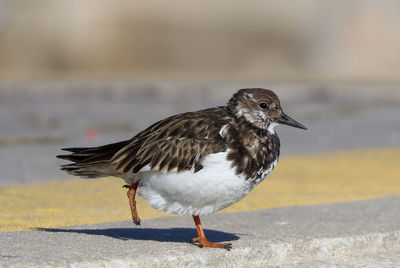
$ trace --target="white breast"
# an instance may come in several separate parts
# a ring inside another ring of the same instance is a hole
[[[229,206],[237,202],[246,196],[256,185],[252,180],[248,180],[242,175],[236,175],[235,170],[231,165],[232,163],[226,159],[227,153],[223,152],[206,156],[202,162],[203,168],[194,174],[193,171],[177,172],[166,172],[146,171],[139,174],[141,181],[141,187],[139,194],[143,196],[154,209],[165,211],[172,214],[189,215],[201,215],[213,213]],[[264,174],[266,175],[271,171],[273,167]]]

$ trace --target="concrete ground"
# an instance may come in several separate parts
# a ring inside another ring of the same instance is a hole
[[[219,267],[246,267],[275,266],[318,267],[322,265],[348,267],[398,267],[400,263],[400,197],[372,200],[321,205],[288,207],[235,213],[218,214],[201,218],[210,241],[220,242],[225,241],[231,242],[234,248],[230,251],[219,249],[199,248],[187,242],[197,235],[191,217],[178,217],[148,220],[143,221],[142,226],[136,227],[129,221],[55,228],[46,228],[32,231],[0,233],[0,254],[2,266],[30,267],[34,266],[109,267],[191,267],[196,266]]]
[[[1,83],[0,88],[0,164],[0,238],[0,267],[55,266],[91,267],[150,266],[227,266],[304,266],[396,267],[400,265],[400,168],[398,164],[400,139],[400,92],[396,84],[342,84],[322,85],[315,83],[232,83],[120,82],[101,82]],[[230,241],[233,245],[232,251],[201,249],[187,243],[196,234],[191,217],[169,217],[151,209],[140,200],[139,213],[144,219],[140,227],[133,226],[129,220],[129,209],[121,181],[110,179],[92,181],[72,179],[58,170],[58,164],[63,162],[54,158],[61,147],[95,145],[108,143],[127,138],[157,120],[175,113],[224,104],[236,89],[248,86],[263,86],[276,90],[287,113],[308,127],[310,131],[302,131],[283,126],[278,129],[282,145],[281,161],[268,180],[259,185],[248,197],[220,214],[203,217],[202,221],[210,241]]]

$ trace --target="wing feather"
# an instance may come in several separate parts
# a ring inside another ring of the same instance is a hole
[[[165,119],[154,124],[131,139],[130,143],[119,151],[111,158],[110,163],[116,167],[117,171],[139,173],[145,166],[149,166],[151,170],[165,171],[178,170],[176,171],[191,170],[193,167],[197,171],[201,169],[201,158],[208,154],[220,152],[226,150],[227,146],[226,142],[219,134],[220,128],[228,122],[231,118],[225,107],[219,107],[196,112],[181,114]]]

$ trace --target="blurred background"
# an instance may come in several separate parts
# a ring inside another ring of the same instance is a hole
[[[398,80],[400,76],[400,2],[395,0],[376,1],[372,0],[344,0],[330,1],[308,0],[297,2],[287,0],[273,1],[257,0],[245,1],[235,0],[211,1],[155,0],[151,1],[105,0],[68,1],[56,0],[0,0],[0,75],[5,78],[98,77],[192,77],[199,78],[222,77],[226,78],[301,79],[379,80]]]
[[[400,52],[400,2],[395,0],[342,0],[330,1],[308,0],[301,1],[279,0],[274,1],[258,0],[189,1],[177,0],[162,1],[50,0],[0,0],[0,170],[0,185],[46,179],[64,178],[68,176],[58,170],[59,161],[55,159],[61,147],[98,145],[132,137],[137,132],[155,121],[176,113],[224,104],[237,89],[244,87],[263,87],[273,89],[279,96],[287,113],[310,128],[307,133],[283,127],[279,128],[283,155],[354,148],[364,148],[400,145]]]

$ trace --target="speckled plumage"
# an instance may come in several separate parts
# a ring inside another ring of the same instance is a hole
[[[212,213],[239,201],[245,196],[273,170],[279,158],[280,142],[274,128],[281,123],[304,129],[306,128],[283,113],[278,97],[272,91],[258,88],[240,89],[229,101],[227,105],[193,112],[184,113],[172,116],[156,123],[136,135],[132,139],[98,147],[63,149],[73,153],[57,157],[69,160],[75,163],[63,165],[62,169],[73,175],[91,178],[106,176],[116,176],[125,180],[134,192],[133,201],[138,186],[141,188],[139,192],[154,208],[175,214],[200,215]],[[134,221],[136,224],[136,208],[133,202],[131,206]]]
[[[77,148],[65,149],[74,153],[70,155],[63,155],[58,157],[76,162],[72,164],[63,165],[62,169],[73,175],[90,177],[109,176],[130,177],[131,174],[138,174],[145,166],[147,170],[164,171],[179,171],[190,170],[199,171],[202,167],[201,160],[208,154],[224,152],[230,147],[230,151],[227,158],[232,161],[237,174],[244,174],[246,178],[256,180],[260,169],[268,169],[271,163],[279,157],[279,139],[277,135],[268,131],[269,122],[262,118],[251,118],[247,107],[241,107],[241,101],[250,106],[248,98],[256,98],[279,104],[279,100],[272,91],[253,89],[247,89],[245,94],[240,91],[232,97],[227,106],[222,106],[198,111],[179,114],[160,121],[147,128],[129,140],[103,146],[91,148]],[[256,120],[263,120],[264,127]],[[252,121],[259,123],[254,125]]]

